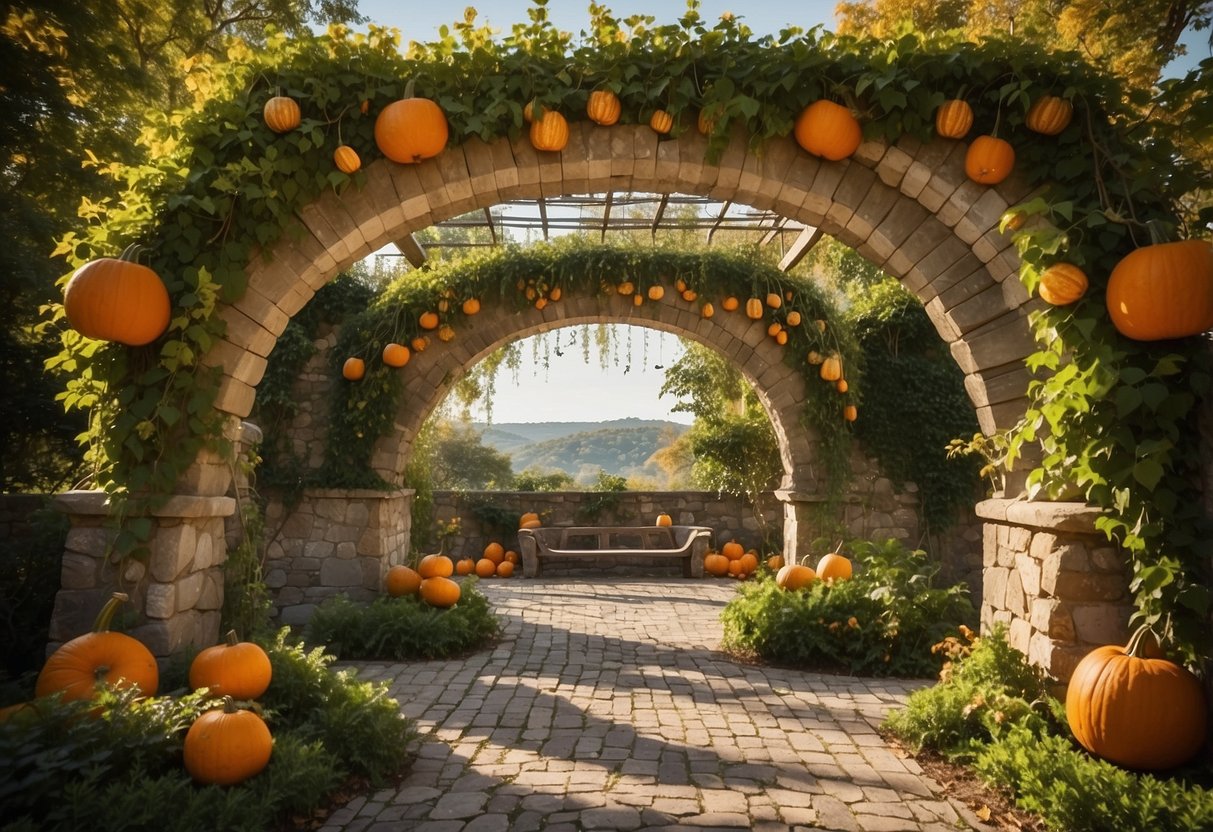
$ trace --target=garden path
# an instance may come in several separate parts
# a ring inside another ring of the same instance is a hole
[[[323,830],[350,832],[401,830],[448,832],[635,830],[693,828],[776,830],[925,830],[987,829],[963,804],[950,797],[910,759],[887,745],[875,731],[886,713],[924,682],[848,677],[742,664],[718,652],[721,630],[718,614],[734,592],[733,583],[678,580],[567,580],[489,581],[480,583],[504,626],[498,646],[458,660],[396,664],[358,662],[361,678],[383,680],[425,736],[412,771],[399,786],[357,798],[332,814]]]

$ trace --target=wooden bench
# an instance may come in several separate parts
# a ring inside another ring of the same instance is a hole
[[[565,558],[600,558],[608,556],[640,556],[684,559],[684,576],[697,578],[703,576],[703,559],[711,544],[712,529],[707,526],[596,526],[546,527],[519,530],[519,542],[524,577],[537,577],[540,573],[540,558],[551,556]]]

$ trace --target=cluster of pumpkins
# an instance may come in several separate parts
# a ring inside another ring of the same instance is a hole
[[[776,554],[765,559],[767,568],[776,574],[776,583],[783,590],[793,590],[809,586],[816,580],[844,580],[852,577],[853,569],[851,561],[838,551],[823,556],[815,569],[803,563],[786,563],[782,554]],[[721,547],[720,552],[709,552],[704,557],[704,569],[708,574],[717,577],[732,577],[739,580],[745,580],[757,570],[760,562],[757,549],[744,550],[741,544],[734,540]]]
[[[235,785],[261,772],[270,760],[273,742],[268,726],[256,712],[236,705],[259,698],[269,688],[273,672],[269,657],[258,644],[240,641],[234,631],[228,632],[225,642],[200,651],[189,666],[189,684],[193,690],[206,689],[210,695],[222,700],[222,706],[201,713],[187,731],[184,741],[183,765],[194,780],[202,784]],[[94,699],[98,683],[105,682],[120,688],[135,688],[144,696],[154,696],[160,682],[156,659],[143,643],[126,634],[108,630],[115,613],[128,598],[124,593],[114,593],[97,617],[93,630],[63,644],[50,656],[38,676],[35,688],[37,698],[59,694],[63,702]],[[0,721],[26,714],[36,718],[37,703],[23,703],[0,710]]]

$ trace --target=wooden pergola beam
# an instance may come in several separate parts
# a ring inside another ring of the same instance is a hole
[[[394,243],[399,251],[414,268],[420,268],[427,262],[427,256],[425,250],[412,234],[410,234]]]
[[[778,265],[779,270],[786,273],[799,263],[803,258],[821,238],[823,234],[819,228],[812,226],[806,226],[782,258]]]

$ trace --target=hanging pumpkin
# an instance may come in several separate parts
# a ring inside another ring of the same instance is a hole
[[[101,258],[88,262],[76,270],[65,287],[64,306],[69,324],[82,335],[93,339],[113,341],[131,346],[141,346],[152,342],[166,330],[170,322],[171,304],[165,285],[155,271],[135,261],[141,249],[138,245],[131,245],[117,258]]]
[[[208,711],[197,718],[186,734],[183,749],[183,760],[186,771],[199,783],[217,785],[235,785],[261,772],[270,760],[273,744],[271,733],[262,719],[252,711],[237,709],[231,696],[225,696],[222,708]]]
[[[781,294],[777,292],[772,292],[767,294],[765,302],[768,307],[772,309],[777,309],[782,307],[783,303],[783,299]]]
[[[607,90],[594,90],[590,95],[587,104],[587,114],[590,119],[599,125],[608,126],[615,124],[619,119],[621,114],[621,103],[618,97],[614,92]]]
[[[353,148],[347,145],[341,145],[336,148],[333,156],[335,166],[342,172],[348,174],[352,174],[358,171],[361,166],[361,161],[359,156]]]
[[[450,325],[443,325],[438,330],[437,335],[440,341],[445,342],[449,342],[455,338],[455,331]]]
[[[1161,243],[1136,249],[1121,260],[1113,269],[1107,285],[1106,302],[1113,324],[1120,333],[1135,340],[1149,341],[1184,337],[1201,333],[1213,328],[1213,243],[1207,240],[1188,240],[1179,242]]]
[[[429,345],[429,339],[424,336],[416,336],[409,342],[413,352],[420,353],[424,351]]]
[[[158,668],[155,658],[145,645],[129,635],[108,630],[118,607],[129,599],[125,593],[115,592],[102,608],[95,621],[93,631],[77,637],[60,646],[46,661],[36,680],[35,694],[39,697],[61,692],[63,701],[92,699],[97,683],[108,683],[120,688],[135,687],[145,696],[155,695],[159,680]]]
[[[433,607],[447,608],[452,606],[459,601],[461,594],[460,584],[447,577],[432,577],[423,580],[420,587],[420,595],[425,602]]]
[[[1033,102],[1028,111],[1024,122],[1028,128],[1044,135],[1054,136],[1062,132],[1069,124],[1072,118],[1073,110],[1072,103],[1066,99],[1050,95],[1045,95]]]
[[[424,98],[413,97],[413,81],[406,85],[404,97],[387,105],[378,115],[374,127],[374,136],[377,145],[387,158],[402,164],[416,163],[435,156],[442,152],[449,138],[449,130],[447,120],[441,108],[434,101]]]
[[[714,308],[712,303],[708,302],[703,304],[700,310],[701,317],[705,318],[712,318],[714,315]]]
[[[862,128],[849,109],[834,102],[825,99],[814,102],[804,109],[795,122],[794,135],[799,145],[810,153],[835,162],[851,156],[862,142]]]
[[[664,110],[659,109],[654,112],[650,118],[649,125],[656,133],[663,135],[670,133],[673,126],[673,118],[671,114]]]
[[[974,139],[966,152],[965,163],[966,174],[971,180],[980,184],[993,185],[1000,183],[1010,175],[1015,161],[1015,153],[1013,148],[1007,141],[988,135],[982,135]]]
[[[819,374],[822,379],[828,382],[836,382],[842,378],[842,365],[840,357],[836,354],[833,354],[823,359],[820,367]]]
[[[852,564],[850,560],[838,552],[825,554],[819,562],[815,571],[818,578],[823,580],[830,579],[844,580],[852,578]]]
[[[802,317],[800,312],[795,310],[787,312],[786,319],[786,325],[790,327],[795,327],[800,325]]]
[[[660,301],[664,296],[664,288],[660,285],[654,284],[647,289],[647,296],[649,300],[656,301]]]
[[[849,385],[848,381],[844,378],[839,378],[835,384],[835,387],[838,393],[846,393],[849,389]]]
[[[342,374],[345,379],[352,381],[357,381],[362,379],[365,374],[365,363],[362,358],[354,357],[350,357],[343,363]]]
[[[535,102],[532,98],[524,107],[522,112],[524,121],[529,124],[533,122],[534,119],[533,115]]]
[[[1039,288],[1040,297],[1050,304],[1057,305],[1066,305],[1076,302],[1084,295],[1088,287],[1088,279],[1084,272],[1076,266],[1068,263],[1058,263],[1049,267],[1041,274]]]
[[[722,554],[716,553],[708,553],[704,559],[704,569],[710,574],[719,577],[726,575],[728,571],[730,560]]]
[[[944,138],[961,139],[967,135],[972,126],[974,115],[971,107],[966,101],[959,99],[946,100],[936,111],[935,126],[937,134]]]
[[[481,302],[476,298],[469,298],[463,302],[461,308],[464,314],[468,316],[473,316],[479,313],[481,309]]]
[[[686,288],[680,293],[683,300],[689,303],[697,299],[698,295],[694,289]]]
[[[657,516],[655,525],[659,527],[670,527],[672,524],[672,519],[670,515],[665,513],[662,513]]]
[[[384,346],[382,353],[382,359],[383,363],[389,366],[398,368],[404,366],[409,362],[411,355],[409,348],[397,343],[390,343]]]
[[[708,117],[706,108],[699,110],[697,118],[697,131],[703,135],[708,136],[714,133],[715,129],[715,119]]]
[[[298,127],[301,122],[301,112],[298,104],[290,97],[278,95],[267,100],[263,108],[263,118],[266,125],[273,131],[280,134],[290,131]]]
[[[554,110],[545,110],[541,118],[532,121],[529,134],[534,149],[542,151],[559,152],[567,145],[569,134],[568,124],[565,118],[558,112]]]
[[[757,298],[749,298],[746,302],[745,309],[747,317],[753,320],[757,320],[763,317],[764,311],[763,302]]]
[[[787,564],[779,569],[776,576],[776,584],[782,589],[790,591],[795,590],[809,586],[817,578],[813,568],[800,564]]]
[[[419,317],[418,322],[422,329],[429,330],[437,329],[439,325],[439,318],[437,313],[432,311],[425,311]]]
[[[843,416],[845,421],[849,422],[853,422],[857,420],[857,407],[854,405],[848,405],[844,407]]]
[[[257,699],[267,690],[272,678],[272,668],[270,660],[264,649],[252,642],[240,642],[235,630],[228,630],[224,643],[201,650],[191,663],[189,670],[189,682],[192,689],[207,688],[212,696],[227,696],[241,700]]]
[[[726,311],[736,311],[739,307],[740,303],[737,297],[731,296],[727,296],[721,303],[722,308]]]
[[[1160,657],[1156,637],[1145,625],[1134,633],[1126,647],[1107,645],[1091,651],[1079,663],[1070,679],[1065,700],[1067,720],[1076,740],[1089,751],[1112,762],[1134,769],[1161,770],[1178,766],[1193,757],[1204,743],[1208,717],[1201,682],[1183,667]]]
[[[430,554],[422,558],[418,565],[417,572],[423,580],[436,577],[448,577],[454,573],[454,565],[450,559],[440,554]]]
[[[389,594],[394,597],[400,597],[415,594],[419,589],[422,579],[416,571],[405,565],[397,565],[390,568],[385,575],[385,586]]]

